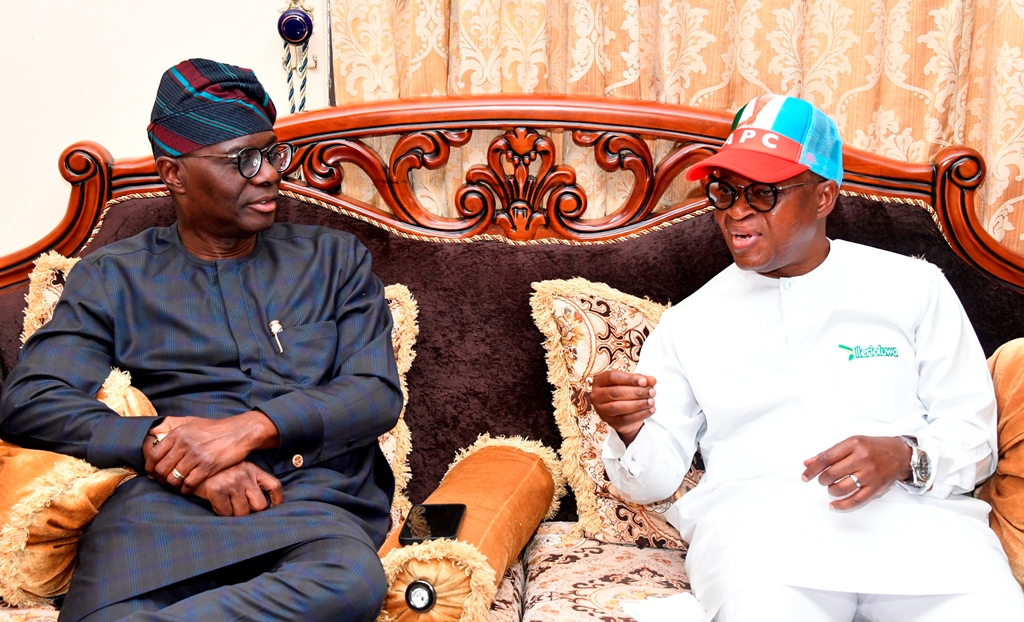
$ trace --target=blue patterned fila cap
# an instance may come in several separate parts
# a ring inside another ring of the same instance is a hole
[[[731,133],[718,152],[693,166],[686,172],[686,179],[692,181],[700,179],[719,169],[725,169],[752,180],[768,183],[780,182],[809,170],[840,185],[843,177],[842,142],[835,122],[813,104],[799,98],[768,94],[752,100],[739,110],[734,119]]]
[[[189,59],[170,68],[162,75],[147,131],[155,157],[164,156],[176,157],[204,147],[238,137],[272,130],[276,115],[274,104],[262,85],[251,70],[206,59]]]

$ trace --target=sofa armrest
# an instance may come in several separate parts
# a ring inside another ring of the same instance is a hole
[[[543,518],[553,516],[564,490],[564,482],[554,452],[539,443],[520,439],[490,438],[484,434],[472,447],[460,453],[435,491],[426,499],[425,503],[464,503],[466,512],[457,540],[433,540],[407,546],[398,544],[398,528],[393,532],[381,548],[380,553],[390,588],[379,620],[468,622],[487,619],[499,583],[506,570],[517,559]],[[418,595],[423,605],[415,607],[408,601]]]

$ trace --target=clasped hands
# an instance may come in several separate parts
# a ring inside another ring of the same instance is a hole
[[[280,480],[245,459],[252,451],[276,446],[278,441],[276,427],[264,414],[257,411],[249,411],[226,419],[211,419],[192,417],[167,417],[150,431],[142,447],[147,476],[186,495],[193,494],[209,501],[215,513],[221,516],[243,516],[284,502]]]
[[[907,480],[910,476],[910,448],[898,437],[853,436],[804,461],[803,481],[807,482],[816,478],[819,484],[827,487],[830,495],[837,499],[830,503],[830,508],[840,511],[852,510],[887,492],[897,480]],[[656,378],[650,376],[613,370],[608,370],[594,377],[590,397],[591,403],[599,417],[613,428],[627,446],[634,440],[647,419],[655,413]]]

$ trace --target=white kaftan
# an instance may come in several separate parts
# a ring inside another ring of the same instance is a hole
[[[798,587],[859,593],[925,595],[963,593],[987,581],[989,568],[1007,572],[1004,552],[988,524],[989,505],[967,495],[995,468],[996,420],[994,394],[983,351],[957,297],[940,270],[927,262],[843,241],[833,241],[826,261],[808,274],[792,278],[771,278],[730,266],[692,295],[667,311],[643,348],[637,371],[656,377],[656,411],[627,449],[614,433],[605,445],[604,460],[611,482],[628,498],[645,504],[672,496],[699,445],[707,470],[702,482],[667,511],[666,517],[691,544],[686,563],[694,593],[712,616],[732,588],[759,577]],[[802,482],[803,461],[853,435],[891,436],[913,434],[932,460],[933,476],[924,495],[897,484],[881,497],[847,513],[830,510],[827,489],[814,480]]]

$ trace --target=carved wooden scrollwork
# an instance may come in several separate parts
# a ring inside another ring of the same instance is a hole
[[[544,225],[552,226],[553,222],[580,217],[586,210],[587,201],[584,192],[575,185],[576,173],[571,167],[555,164],[555,150],[553,142],[533,129],[525,127],[515,127],[493,140],[488,148],[487,165],[476,165],[467,170],[466,183],[457,190],[455,197],[456,206],[462,216],[469,218],[481,217],[496,222],[510,239],[521,241],[533,239]],[[536,175],[531,174],[530,168],[536,161],[538,168]],[[509,165],[510,171],[506,173],[505,162]]]
[[[650,200],[654,182],[654,166],[653,157],[646,143],[638,136],[614,132],[574,131],[573,136],[574,142],[579,145],[592,147],[595,161],[605,171],[625,170],[631,173],[634,179],[631,192],[621,207],[605,218],[585,225],[581,224],[570,228],[582,232],[596,228],[616,227],[637,221],[653,209],[653,204]]]
[[[279,138],[299,148],[289,173],[303,173],[284,181],[281,187],[292,197],[320,205],[406,236],[434,241],[475,241],[603,243],[641,234],[690,217],[707,209],[706,199],[692,195],[662,209],[663,200],[682,171],[720,146],[731,128],[731,115],[671,105],[610,99],[540,95],[518,96],[479,96],[371,102],[283,117],[275,127]],[[931,208],[951,246],[963,258],[989,276],[1024,291],[1024,258],[990,236],[974,207],[984,164],[977,152],[961,147],[947,147],[928,163],[908,164],[847,147],[844,151],[844,190],[885,201],[910,202]],[[77,143],[61,154],[60,169],[72,188],[65,218],[48,236],[26,248],[0,258],[0,288],[24,282],[31,261],[45,250],[79,253],[112,202],[166,190],[150,156],[115,160],[96,143]],[[451,218],[431,214],[417,201],[412,184],[415,169],[438,170],[450,161],[451,149],[466,145],[474,131],[500,131],[484,162],[474,162],[453,199],[455,210]],[[561,131],[592,153],[594,163],[632,183],[623,205],[602,218],[585,218],[589,201],[575,171],[555,154],[555,143],[540,132]],[[374,185],[374,204],[343,193],[344,171],[362,170]],[[655,163],[646,139],[672,142],[675,149]],[[395,145],[389,154],[373,147],[376,140]]]
[[[452,147],[460,147],[468,142],[472,134],[470,130],[432,130],[406,134],[399,137],[387,163],[379,153],[361,140],[336,140],[319,143],[299,153],[304,178],[310,187],[332,194],[339,194],[344,180],[343,163],[352,164],[367,174],[377,191],[393,211],[393,216],[399,221],[433,230],[471,235],[485,228],[489,223],[482,218],[475,220],[445,218],[430,213],[417,201],[409,176],[414,169],[425,168],[432,170],[442,167],[448,162]]]
[[[677,142],[674,150],[657,166],[648,145],[640,136],[615,132],[575,131],[573,135],[574,141],[581,146],[593,146],[595,161],[605,170],[611,172],[617,169],[629,171],[634,176],[634,184],[630,194],[620,208],[603,218],[564,224],[566,230],[558,231],[565,236],[574,235],[580,239],[606,234],[608,230],[624,227],[642,222],[649,217],[669,187],[686,168],[712,154],[714,150],[706,144]],[[700,208],[700,201],[673,210],[674,217]]]
[[[460,147],[468,143],[473,133],[468,130],[438,130],[419,132],[403,135],[397,142],[391,154],[389,182],[395,197],[395,215],[403,221],[445,231],[475,232],[487,227],[487,222],[482,219],[450,219],[437,216],[429,212],[420,205],[413,192],[410,177],[412,170],[423,168],[434,170],[441,168],[449,161],[452,147]]]
[[[111,184],[110,165],[114,160],[106,149],[94,142],[81,142],[70,147],[61,154],[59,162],[61,175],[71,184],[71,192],[66,213],[57,227],[41,240],[25,248],[0,258],[0,289],[16,285],[25,280],[32,267],[32,263],[39,254],[53,249],[68,256],[77,251],[98,221],[102,207],[110,193]]]
[[[975,195],[984,178],[985,168],[984,162],[977,152],[961,147],[948,147],[935,156],[934,207],[947,241],[956,253],[969,263],[1019,291],[1024,291],[1024,271],[1022,257],[1001,244],[989,234],[975,208]]]

